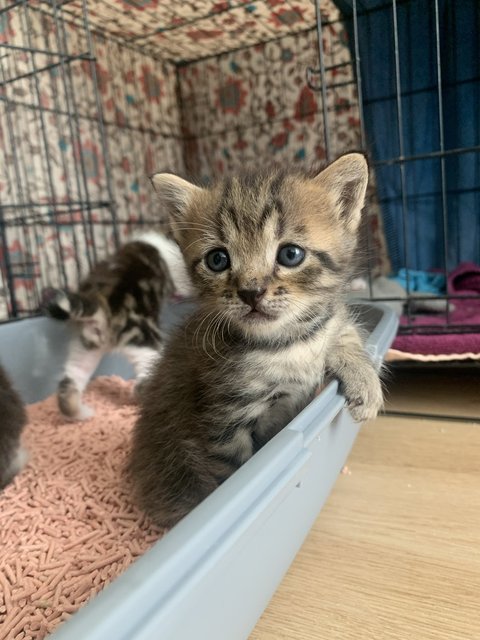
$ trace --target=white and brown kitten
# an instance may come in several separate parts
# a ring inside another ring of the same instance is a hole
[[[181,253],[176,243],[161,234],[149,231],[134,237],[110,257],[96,265],[74,293],[60,291],[47,306],[47,312],[54,318],[68,321],[75,327],[75,336],[71,342],[62,378],[58,386],[58,404],[62,414],[75,419],[84,419],[92,416],[92,410],[82,403],[82,394],[104,354],[113,350],[122,352],[132,364],[135,370],[138,383],[143,381],[153,363],[159,358],[163,345],[163,339],[159,327],[159,315],[164,304],[171,295],[188,296],[192,294],[192,288]]]
[[[161,363],[146,382],[128,469],[140,504],[161,527],[174,525],[290,421],[310,401],[327,376],[337,378],[353,418],[359,422],[376,416],[383,399],[378,373],[365,352],[358,329],[345,304],[343,296],[355,248],[368,177],[367,160],[360,154],[346,154],[314,177],[277,171],[248,174],[227,179],[205,190],[169,174],[156,174],[152,181],[167,212],[174,232],[199,295],[199,310],[169,339]]]
[[[23,467],[27,459],[27,454],[20,444],[20,437],[27,420],[27,415],[20,397],[13,387],[7,375],[0,365],[0,489],[4,488]]]

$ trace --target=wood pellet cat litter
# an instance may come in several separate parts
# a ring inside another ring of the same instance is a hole
[[[117,377],[96,379],[86,393],[86,401],[95,410],[96,416],[85,422],[66,422],[58,411],[54,397],[28,407],[29,420],[22,441],[30,454],[28,465],[0,495],[0,640],[41,640],[122,572],[137,557],[145,552],[161,535],[133,505],[122,473],[130,441],[130,433],[136,417],[136,407],[132,400],[132,384]]]

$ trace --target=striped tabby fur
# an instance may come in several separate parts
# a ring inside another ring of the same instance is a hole
[[[172,526],[237,469],[285,425],[310,401],[326,376],[338,377],[351,412],[357,422],[375,417],[383,399],[378,375],[364,350],[358,328],[346,308],[342,294],[349,278],[368,177],[367,163],[361,154],[349,154],[339,159],[315,177],[273,171],[268,173],[251,173],[226,180],[204,190],[170,174],[158,174],[152,178],[162,203],[170,213],[170,223],[200,297],[199,309],[169,341],[161,363],[146,383],[139,420],[136,424],[129,470],[140,504],[160,526]],[[283,264],[299,253],[305,257],[296,265]],[[228,256],[227,267],[216,271],[224,262],[223,254]]]
[[[22,402],[18,394],[13,387],[4,369],[0,365],[0,485],[0,489],[6,486],[23,467],[27,459],[27,454],[20,444],[20,437],[24,427],[27,422],[27,415]]]
[[[163,348],[163,340],[158,324],[160,312],[165,301],[175,292],[185,296],[191,294],[191,287],[182,256],[176,243],[157,233],[147,232],[134,238],[123,246],[113,255],[95,266],[85,280],[81,282],[77,292],[59,291],[47,307],[48,314],[57,319],[70,321],[75,330],[75,336],[71,342],[63,376],[58,386],[58,402],[61,412],[69,418],[84,419],[92,415],[91,409],[82,404],[82,393],[104,354],[114,350],[120,351],[130,360],[137,374],[137,381],[142,381]]]

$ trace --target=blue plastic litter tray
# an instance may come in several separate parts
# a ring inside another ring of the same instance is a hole
[[[247,638],[288,568],[327,498],[360,429],[344,407],[344,401],[334,381],[283,430],[247,462],[230,478],[110,585],[50,636],[57,640],[239,640]],[[0,350],[2,362],[26,402],[39,401],[54,392],[66,354],[69,330],[62,324],[42,317],[0,325]],[[361,321],[369,334],[366,347],[373,361],[379,366],[397,331],[397,317],[387,306],[354,305]],[[100,365],[96,375],[119,375],[128,379],[133,372],[122,358],[108,355]]]

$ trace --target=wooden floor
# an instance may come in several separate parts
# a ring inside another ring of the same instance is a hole
[[[348,462],[351,475],[341,475],[332,493],[292,566],[251,636],[251,640],[480,640],[480,423],[397,417],[382,417],[363,427]],[[480,372],[467,370],[402,372],[392,377],[387,408],[480,417]]]

